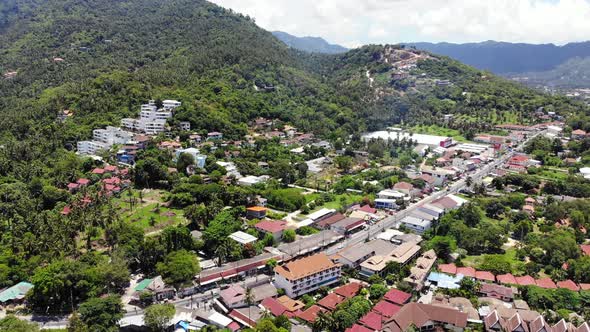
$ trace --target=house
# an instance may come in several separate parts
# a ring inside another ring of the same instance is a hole
[[[237,231],[229,235],[229,238],[243,245],[244,245],[256,242],[258,240],[256,237],[249,234],[241,231]]]
[[[277,221],[263,220],[256,224],[255,228],[259,231],[266,234],[270,234],[273,236],[274,240],[278,242],[282,237],[283,233],[287,226],[287,221]]]
[[[468,314],[453,308],[413,302],[403,306],[397,313],[392,316],[390,321],[383,328],[383,332],[396,332],[407,331],[410,327],[414,326],[419,330],[428,331],[435,330],[439,327],[445,330],[462,331],[467,325],[467,320]]]
[[[402,181],[395,184],[394,184],[393,188],[394,190],[402,193],[407,196],[411,196],[413,191],[414,187],[412,184],[405,182]]]
[[[34,287],[33,284],[26,282],[19,282],[19,283],[6,289],[0,291],[0,304],[4,305],[20,303],[24,300],[27,293]]]
[[[374,332],[374,330],[372,330],[364,326],[357,324],[355,324],[351,327],[346,329],[345,332]]]
[[[190,131],[191,127],[191,126],[190,122],[186,121],[180,121],[178,127],[183,131]]]
[[[153,298],[157,301],[161,301],[174,298],[176,293],[174,288],[168,287],[164,282],[161,276],[158,276],[152,279],[144,279],[136,285],[135,289],[136,293],[135,298],[139,300],[139,294],[143,292],[149,292],[153,294]]]
[[[381,331],[385,320],[385,318],[381,315],[375,312],[371,311],[370,311],[357,322],[364,327],[368,328],[371,331]]]
[[[313,324],[320,312],[325,312],[329,311],[317,305],[312,305],[311,307],[304,311],[298,314],[297,317],[303,320],[309,324]]]
[[[396,204],[397,200],[395,199],[390,199],[379,198],[375,199],[375,208],[380,209],[385,209],[394,210],[398,208],[398,205]]]
[[[201,168],[201,169],[205,167],[207,156],[202,154],[201,154],[199,149],[194,148],[190,147],[192,148],[182,149],[177,149],[175,152],[175,156],[177,161],[181,154],[188,154],[192,156],[193,158],[194,163],[193,163],[196,167]]]
[[[379,302],[373,307],[372,312],[374,312],[382,316],[387,320],[393,316],[395,314],[401,309],[401,306],[392,303],[387,301],[383,300]]]
[[[501,318],[496,310],[491,311],[488,315],[484,317],[483,322],[484,320],[484,326],[486,331],[502,331]]]
[[[516,277],[515,278],[517,285],[521,286],[536,285],[535,279],[532,277],[528,275],[524,275],[526,276]]]
[[[392,251],[384,255],[377,254],[360,264],[361,268],[360,274],[364,277],[369,277],[375,274],[382,275],[389,262],[394,262],[404,265],[417,256],[420,250],[420,246],[414,243],[408,242],[395,247]]]
[[[549,278],[540,278],[542,279],[537,279],[535,282],[537,286],[542,288],[549,289],[556,289],[557,287],[557,285]]]
[[[234,284],[227,288],[220,291],[220,297],[223,302],[227,308],[235,308],[247,306],[246,295],[246,290],[242,287],[238,285]]]
[[[377,198],[380,199],[391,199],[393,200],[402,199],[406,196],[405,194],[395,190],[386,189],[377,193]]]
[[[321,287],[336,283],[340,280],[341,274],[341,265],[333,262],[328,256],[323,253],[316,254],[292,261],[280,266],[275,267],[275,284],[277,288],[283,288],[288,296],[293,297],[297,297],[315,290]]]
[[[475,274],[475,279],[481,282],[492,282],[492,283],[496,281],[494,274],[488,271],[476,271]]]
[[[463,275],[464,277],[475,278],[476,274],[476,270],[472,267],[458,267],[457,270],[457,275]]]
[[[583,254],[587,256],[590,256],[590,245],[585,244],[582,244],[581,246],[580,244],[580,248]]]
[[[268,181],[270,177],[266,175],[258,176],[249,175],[249,176],[242,177],[238,179],[238,185],[248,187]]]
[[[567,279],[569,280],[559,281],[557,283],[557,287],[559,288],[563,288],[568,289],[572,291],[577,292],[580,290],[580,286],[579,286],[571,280]]]
[[[327,229],[333,224],[346,218],[343,214],[339,213],[336,213],[318,222],[315,226],[320,229]]]
[[[370,246],[364,243],[360,243],[360,244],[346,248],[339,252],[336,256],[336,261],[341,264],[350,268],[357,268],[361,263],[374,255],[375,253],[374,249]]]
[[[384,296],[384,300],[393,303],[393,304],[402,305],[406,304],[411,298],[411,294],[402,291],[397,289],[390,289]]]
[[[207,140],[219,140],[223,139],[223,134],[219,132],[211,132],[207,134]]]
[[[509,285],[516,285],[518,284],[516,279],[512,274],[508,273],[509,274],[505,274],[496,276],[496,281],[497,279],[498,283]]]
[[[528,326],[524,320],[521,317],[519,313],[515,313],[511,318],[505,320],[501,320],[502,330],[506,332],[529,332]]]
[[[362,288],[361,284],[357,282],[351,282],[347,284],[334,289],[334,293],[335,293],[347,299],[349,299],[355,296],[359,293]]]
[[[571,135],[572,139],[583,139],[588,135],[584,130],[578,129],[573,131],[572,131]]]
[[[268,210],[268,208],[260,206],[255,206],[251,207],[246,208],[246,217],[249,219],[261,219],[265,218]]]
[[[478,292],[481,296],[486,297],[495,298],[507,302],[511,302],[514,298],[514,292],[512,288],[490,283],[482,283],[480,288]]]
[[[530,159],[528,156],[524,155],[516,155],[509,159],[508,164],[510,165],[514,165],[519,166],[526,167],[529,165],[529,161]]]
[[[431,221],[417,218],[412,216],[407,216],[401,220],[402,225],[403,225],[408,228],[417,233],[420,234],[424,233],[426,230],[430,229],[432,224]]]
[[[338,305],[346,300],[347,299],[335,293],[331,293],[326,296],[317,302],[318,305],[330,311],[334,311]]]
[[[332,224],[330,227],[330,229],[340,234],[350,234],[356,231],[360,230],[366,225],[366,221],[362,219],[358,218],[346,218],[344,219]]]

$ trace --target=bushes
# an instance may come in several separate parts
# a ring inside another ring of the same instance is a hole
[[[267,193],[268,204],[275,208],[284,210],[292,212],[302,208],[306,203],[305,198],[301,193],[300,189],[290,188],[288,189],[280,189],[272,190]]]

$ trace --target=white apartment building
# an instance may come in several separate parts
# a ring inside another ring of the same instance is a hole
[[[93,130],[93,140],[89,141],[81,141],[77,143],[77,150],[79,154],[92,155],[96,154],[99,150],[108,150],[115,144],[125,144],[133,139],[133,133],[121,129],[116,127],[109,126],[104,129],[97,129]]]
[[[103,150],[105,150],[109,148],[107,144],[101,142],[95,141],[80,141],[78,142],[77,143],[77,150],[79,154],[86,155],[95,155],[98,151]]]
[[[163,109],[158,109],[153,100],[150,100],[148,104],[143,104],[140,109],[139,119],[125,118],[121,120],[121,127],[144,132],[149,135],[155,135],[166,131],[166,124],[168,119],[173,117],[173,110],[181,105],[181,102],[174,100],[167,100],[163,101]]]
[[[280,266],[275,267],[275,279],[274,283],[277,288],[282,288],[289,297],[294,298],[298,297],[307,293],[312,292],[323,286],[327,286],[339,282],[341,277],[341,265],[333,262],[328,256],[323,253],[319,253],[314,255],[295,260]]]

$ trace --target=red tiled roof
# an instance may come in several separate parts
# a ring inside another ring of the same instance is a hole
[[[396,304],[402,305],[406,303],[411,298],[411,294],[401,291],[397,289],[391,289],[385,294],[384,299],[389,302]]]
[[[461,274],[465,277],[469,277],[474,278],[476,274],[476,270],[472,267],[458,267],[457,270],[457,275]]]
[[[339,213],[338,213],[334,215],[320,221],[319,221],[317,225],[320,227],[324,227],[329,226],[333,224],[346,218],[343,214]]]
[[[263,220],[256,224],[255,228],[265,232],[274,233],[280,232],[284,230],[285,230],[287,223],[286,221],[275,221]]]
[[[381,315],[386,318],[390,318],[391,317],[401,309],[401,307],[383,300],[379,302],[373,307],[372,311],[377,313]]]
[[[394,184],[393,188],[396,189],[407,190],[411,190],[413,189],[413,185],[409,183],[405,182],[399,182],[395,184]]]
[[[590,245],[580,245],[580,247],[582,251],[584,254],[585,255],[590,256]]]
[[[536,285],[534,278],[528,275],[524,276],[518,277],[515,278],[518,285],[524,286],[531,285]]]
[[[550,278],[544,278],[540,279],[537,279],[536,281],[536,285],[542,288],[550,289],[554,289],[558,287],[556,285]]]
[[[109,165],[105,166],[105,171],[110,172],[114,172],[118,171],[118,167],[113,165]]]
[[[86,185],[90,183],[90,180],[83,178],[81,178],[77,180],[77,183],[80,185]]]
[[[286,307],[279,303],[276,299],[272,298],[265,298],[261,303],[262,306],[269,311],[275,316],[279,316],[285,313],[287,309]]]
[[[516,285],[518,284],[515,278],[512,274],[508,273],[509,274],[505,274],[496,276],[496,278],[499,283],[506,284],[512,284]]]
[[[353,325],[353,326],[345,330],[345,332],[375,332],[363,326],[356,324]]]
[[[364,205],[358,210],[365,212],[373,214],[374,214],[378,211],[374,208],[373,208],[369,205]]]
[[[334,293],[346,298],[351,298],[357,295],[362,287],[360,283],[352,282],[345,285],[339,287],[334,290]]]
[[[475,276],[476,279],[481,280],[494,282],[495,280],[495,275],[488,271],[476,271]]]
[[[309,323],[313,323],[316,319],[318,314],[321,312],[326,312],[327,310],[316,305],[312,305],[312,306],[303,312],[299,313],[297,317],[306,321]]]
[[[579,286],[571,280],[566,280],[557,282],[557,287],[560,288],[565,288],[576,292],[580,290],[580,286]]]
[[[581,290],[590,290],[590,283],[580,283],[579,285]]]
[[[92,173],[95,174],[103,174],[105,173],[105,169],[101,168],[97,168],[93,169]]]
[[[449,274],[456,274],[457,272],[457,268],[455,264],[451,263],[452,264],[442,264],[438,265],[438,268],[441,272]]]
[[[240,329],[240,327],[238,323],[234,321],[233,321],[226,327],[229,329],[233,331],[236,331]]]
[[[369,312],[358,321],[360,324],[372,330],[373,331],[380,331],[382,328],[383,323],[384,319],[380,314],[373,312]]]
[[[61,212],[62,215],[69,215],[71,212],[71,208],[68,206],[64,206],[63,210]]]
[[[75,189],[79,187],[79,184],[77,183],[70,183],[66,186],[70,189]]]
[[[341,303],[345,300],[347,300],[345,298],[335,293],[330,293],[319,301],[318,300],[317,304],[331,311],[335,309],[337,305]]]

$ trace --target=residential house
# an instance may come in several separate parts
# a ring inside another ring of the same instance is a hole
[[[414,243],[407,242],[395,247],[390,253],[383,255],[377,254],[360,264],[361,268],[360,274],[367,278],[375,274],[382,275],[387,267],[387,263],[394,262],[404,265],[406,264],[418,254],[420,250],[420,246]]]
[[[495,284],[487,283],[482,283],[480,288],[478,292],[481,296],[486,297],[495,298],[507,302],[513,301],[514,297],[514,291],[511,287],[507,287]]]
[[[207,140],[222,140],[223,138],[223,134],[219,132],[211,132],[207,134]]]
[[[361,229],[366,225],[366,221],[362,219],[358,218],[346,218],[330,225],[330,229],[343,235],[350,234],[357,231]]]
[[[265,218],[268,210],[268,208],[260,206],[255,206],[251,207],[246,208],[246,217],[250,219],[261,219]]]
[[[375,253],[374,249],[370,246],[364,243],[360,243],[360,244],[346,248],[339,252],[338,253],[335,258],[338,263],[351,268],[355,268],[359,267],[361,263],[374,255]]]
[[[137,301],[139,298],[139,294],[143,292],[148,292],[152,294],[155,301],[162,301],[168,299],[174,298],[176,291],[172,288],[167,286],[160,275],[152,279],[145,279],[138,283],[135,288],[136,294],[134,297]]]
[[[433,223],[429,220],[420,219],[412,216],[407,216],[401,220],[402,225],[415,232],[419,234],[421,234],[431,228],[432,224]]]
[[[246,290],[239,285],[234,284],[227,288],[220,291],[220,297],[224,305],[228,308],[236,308],[243,307],[248,305],[246,297]]]
[[[0,291],[0,304],[5,305],[16,304],[20,303],[24,300],[27,293],[34,287],[33,284],[26,282],[19,282],[19,283],[8,288]]]
[[[407,182],[402,182],[404,181],[394,184],[393,188],[394,190],[402,193],[407,196],[412,196],[413,194],[414,186],[411,184]]]
[[[243,245],[244,245],[256,242],[258,239],[255,237],[247,233],[241,231],[237,231],[229,235],[229,238]]]
[[[277,221],[263,220],[256,224],[255,228],[259,231],[266,234],[271,234],[276,242],[280,241],[285,230],[287,226],[287,221]]]
[[[462,331],[467,325],[467,314],[453,308],[413,302],[403,306],[397,313],[392,316],[383,329],[384,332],[398,332],[407,331],[410,327],[415,326],[418,330],[425,331],[435,330],[439,328],[452,331]]]
[[[284,289],[287,295],[291,297],[297,297],[315,290],[321,287],[336,283],[340,280],[341,274],[341,265],[333,262],[328,256],[323,253],[313,255],[292,261],[280,266],[275,267],[275,285],[279,288]]]

